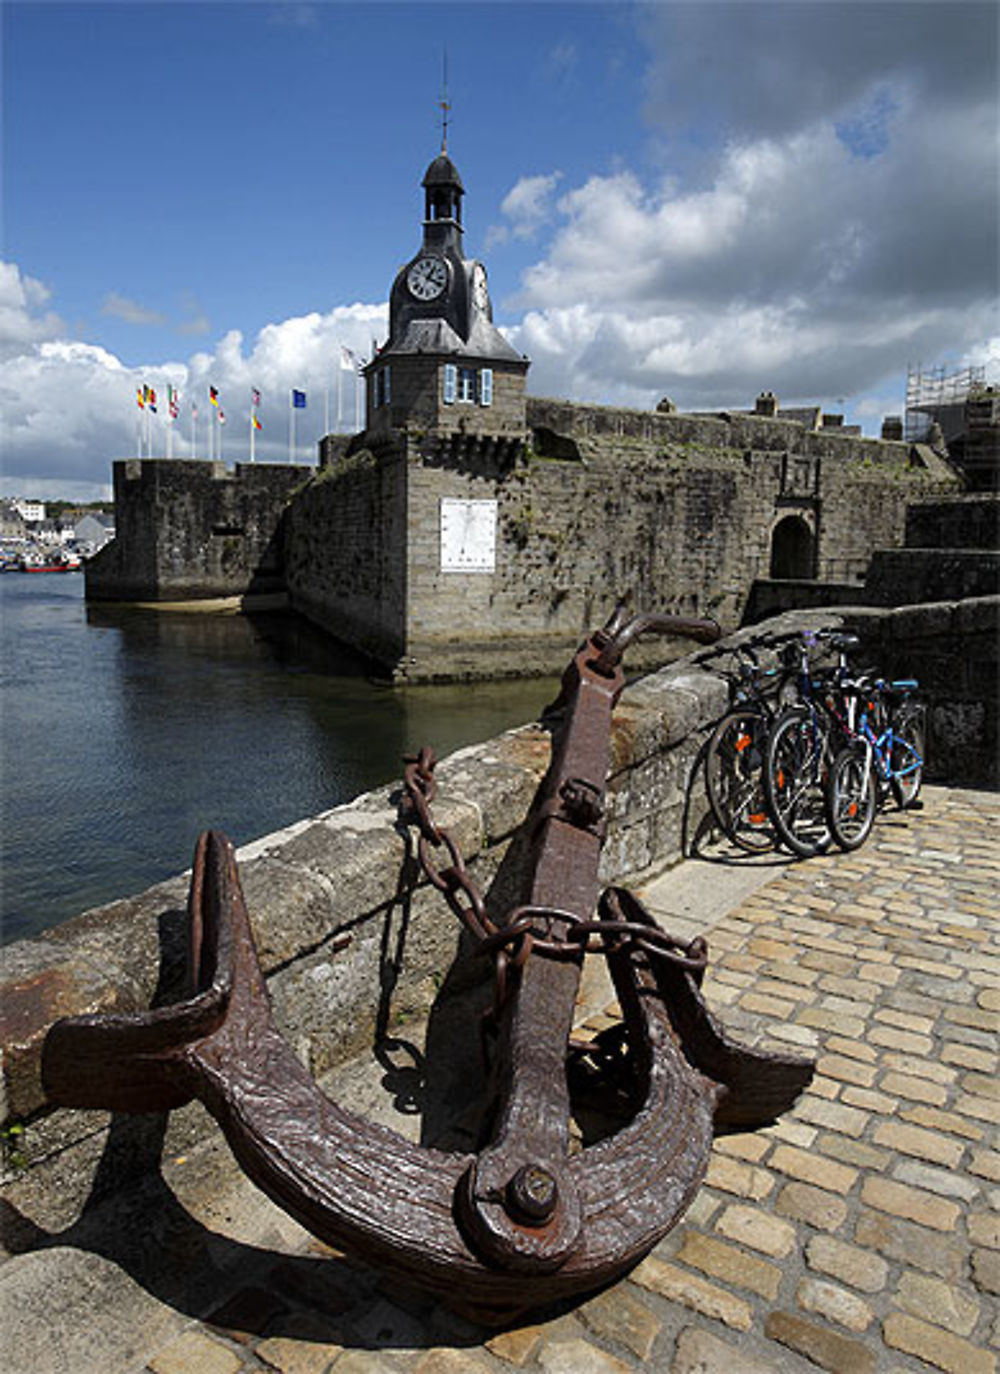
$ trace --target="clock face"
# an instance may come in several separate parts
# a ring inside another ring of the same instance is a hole
[[[489,306],[489,296],[486,272],[482,264],[476,263],[473,269],[472,284],[472,297],[474,306],[482,313],[487,313]]]
[[[426,301],[432,300],[443,293],[448,281],[448,270],[444,260],[435,256],[422,256],[411,265],[407,273],[407,286],[412,295],[419,300]]]

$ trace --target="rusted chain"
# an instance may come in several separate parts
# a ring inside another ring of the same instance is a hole
[[[419,830],[417,850],[420,867],[431,884],[444,895],[451,909],[478,942],[481,952],[493,955],[495,968],[494,1015],[498,1015],[512,990],[511,975],[520,972],[534,950],[555,958],[575,958],[594,953],[610,954],[636,948],[652,960],[666,960],[701,979],[707,962],[707,943],[699,936],[688,942],[680,941],[657,926],[631,892],[623,888],[608,888],[600,898],[598,919],[586,919],[573,911],[529,904],[513,908],[501,927],[487,915],[482,893],[468,872],[459,846],[449,831],[435,822],[429,807],[436,795],[435,756],[426,746],[405,760],[403,818]],[[443,846],[449,862],[439,864],[432,851]]]

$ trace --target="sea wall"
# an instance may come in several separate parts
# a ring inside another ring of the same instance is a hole
[[[461,946],[459,927],[441,897],[418,873],[410,838],[398,824],[395,783],[243,848],[238,857],[249,911],[277,1022],[303,1061],[318,1074],[429,1009]],[[37,937],[0,950],[0,1122],[27,1122],[18,1140],[18,1169],[53,1161],[51,1169],[72,1169],[75,1150],[94,1152],[108,1122],[107,1113],[48,1110],[39,1072],[47,1027],[62,1015],[142,1009],[180,996],[184,960],[186,876],[181,876],[148,891],[84,914]],[[739,638],[762,633],[759,626],[632,683],[620,701],[613,725],[609,832],[601,866],[604,882],[625,881],[676,862],[699,833],[706,813],[699,761],[708,733],[728,702],[727,684],[716,671],[722,652]],[[862,632],[863,651],[893,673],[916,673],[927,681],[931,725],[929,777],[959,785],[997,785],[997,597],[894,611],[867,607],[792,613],[767,624],[767,630],[846,623]],[[488,909],[500,914],[516,901],[522,873],[513,839],[549,762],[549,734],[531,724],[447,757],[438,767],[437,820],[451,829],[472,877],[487,894]],[[457,967],[474,980],[486,971],[466,950]],[[197,1109],[187,1109],[192,1132],[205,1128]]]

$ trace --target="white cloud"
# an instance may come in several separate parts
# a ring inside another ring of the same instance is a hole
[[[22,274],[18,266],[12,262],[0,261],[0,358],[17,355],[25,349],[59,335],[64,329],[63,321],[54,313],[43,310],[52,293],[42,282]]]
[[[746,404],[765,386],[787,399],[826,402],[878,394],[881,382],[904,375],[908,362],[930,363],[985,353],[994,380],[1000,380],[1000,363],[982,341],[996,334],[998,233],[995,121],[996,70],[981,53],[972,55],[969,80],[960,79],[970,40],[935,17],[907,12],[927,41],[923,47],[896,25],[865,19],[877,49],[869,53],[832,36],[832,6],[759,6],[672,6],[648,25],[653,46],[649,111],[664,126],[654,133],[656,177],[628,168],[569,187],[554,205],[558,218],[513,303],[527,312],[510,336],[533,360],[532,391],[648,405],[666,393],[688,408]],[[680,90],[705,119],[697,160],[678,153],[676,131]],[[772,90],[766,33],[776,41],[791,85]],[[719,42],[725,54],[725,90],[709,79]],[[815,86],[788,105],[783,98],[806,70]],[[733,21],[744,45],[718,27],[724,16]],[[707,91],[719,97],[714,140]],[[692,38],[692,48],[677,47],[679,31]],[[746,60],[751,29],[755,62]],[[816,40],[830,36],[830,53]]]
[[[162,314],[149,309],[117,292],[111,292],[105,297],[101,307],[101,313],[121,319],[127,323],[143,326],[162,326],[165,322],[165,318]]]
[[[3,424],[4,475],[0,482],[5,495],[30,491],[76,499],[101,499],[107,494],[112,460],[136,455],[140,419],[135,390],[147,384],[159,392],[158,413],[152,420],[154,455],[166,453],[166,389],[169,384],[181,394],[181,413],[172,437],[174,456],[191,456],[191,404],[198,405],[197,457],[207,457],[205,442],[208,386],[218,387],[227,418],[222,457],[231,462],[248,458],[250,389],[260,389],[263,430],[255,436],[258,460],[288,460],[288,398],[292,387],[308,392],[307,413],[297,415],[296,442],[298,461],[315,459],[315,442],[325,428],[325,391],[329,390],[330,424],[335,427],[341,344],[367,358],[374,338],[384,339],[387,328],[387,305],[355,303],[321,315],[316,313],[265,326],[247,351],[240,331],[229,331],[212,351],[200,351],[187,360],[129,368],[108,351],[80,341],[47,339],[35,345],[25,325],[23,303],[18,318],[24,344],[0,360],[0,408]],[[25,286],[16,268],[0,277],[0,322],[12,282],[21,284],[21,296],[44,302],[44,292],[37,284]],[[354,427],[355,414],[350,377],[342,375],[344,428]]]
[[[550,174],[521,177],[501,203],[501,210],[508,223],[489,226],[485,240],[487,249],[509,239],[531,239],[552,218],[554,211],[553,197],[555,189],[562,176],[562,172],[556,171]]]

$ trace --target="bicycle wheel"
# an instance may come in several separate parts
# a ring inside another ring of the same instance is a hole
[[[824,720],[805,708],[793,706],[781,712],[770,733],[764,771],[765,789],[772,821],[779,838],[794,853],[802,857],[810,857],[827,849],[831,839],[824,800],[828,729]]]
[[[870,753],[862,745],[844,747],[830,766],[825,795],[827,821],[832,835],[839,847],[847,851],[857,849],[867,838],[872,828],[877,807],[877,783]]]
[[[914,805],[921,788],[926,745],[926,725],[923,707],[913,702],[901,707],[892,722],[893,739],[890,754],[890,783],[893,796],[901,810]]]
[[[705,759],[706,788],[713,815],[720,828],[733,843],[748,852],[764,852],[774,847],[775,840],[764,794],[762,773],[769,721],[763,712],[745,708],[730,712],[719,721],[709,743]]]

